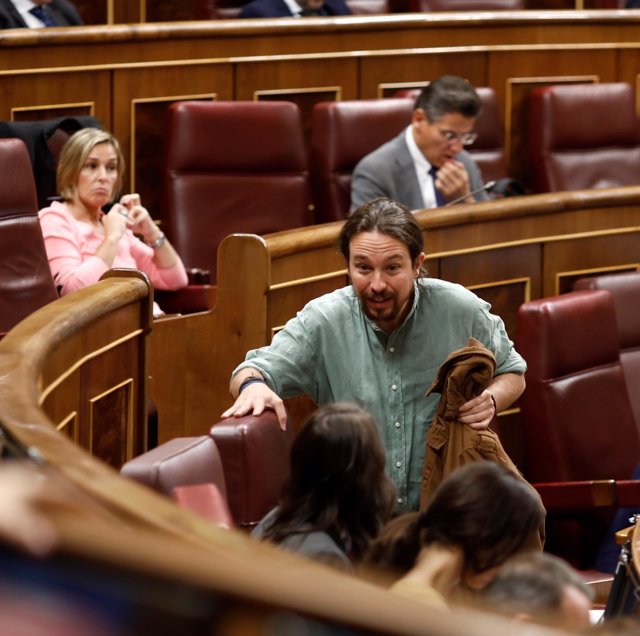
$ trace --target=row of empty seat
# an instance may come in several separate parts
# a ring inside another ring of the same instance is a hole
[[[564,482],[565,488],[543,488],[549,510],[548,546],[582,568],[591,566],[617,505],[640,507],[640,483],[630,480],[640,460],[640,314],[637,309],[640,298],[640,271],[579,279],[571,293],[524,303],[519,309],[516,347],[527,361],[526,388],[520,402],[526,466],[522,467],[530,481],[535,483]]]
[[[216,247],[225,236],[236,231],[261,234],[345,218],[349,208],[351,174],[359,159],[396,135],[411,121],[413,98],[407,97],[317,103],[313,109],[310,151],[307,155],[297,105],[287,102],[180,102],[172,106],[168,139],[164,224],[187,266],[209,269],[215,282]],[[585,189],[631,185],[640,183],[640,142],[633,89],[628,83],[543,86],[531,91],[528,132],[532,192]],[[506,165],[503,130],[493,89],[479,88],[483,109],[477,123],[478,140],[469,149],[487,181],[509,176]]]
[[[349,207],[351,173],[358,160],[401,131],[410,121],[414,100],[408,96],[388,99],[323,102],[314,107],[310,153],[305,148],[298,107],[291,102],[179,102],[172,107],[167,146],[165,209],[160,217],[187,267],[211,271],[211,283],[216,281],[216,247],[225,236],[235,232],[263,234],[344,218]],[[640,179],[640,143],[633,91],[627,83],[542,86],[531,94],[530,159],[533,181],[539,190],[566,190],[637,184]],[[23,301],[34,295],[39,304],[20,302],[26,313],[17,316],[15,303],[2,303],[12,320],[0,320],[0,330],[8,329],[27,313],[56,297],[46,266],[17,261],[4,271],[0,284]],[[477,123],[478,141],[470,148],[488,181],[506,176],[504,141],[495,94],[490,88],[479,88],[484,110]],[[25,182],[17,175],[28,174],[28,158],[13,162],[14,143],[3,148],[11,169],[0,174],[5,203],[2,207],[3,222],[27,232],[27,227],[37,227],[37,204],[32,197],[33,181]],[[197,297],[185,311],[211,307],[210,298]],[[25,250],[21,259],[43,258],[40,250]],[[21,271],[36,271],[38,276],[29,280],[17,274]],[[39,196],[43,200],[52,193],[41,189]],[[30,241],[42,241],[36,232]],[[23,236],[17,243],[27,243]]]

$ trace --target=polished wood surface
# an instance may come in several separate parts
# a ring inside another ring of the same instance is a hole
[[[12,407],[3,407],[2,417],[11,424],[15,439],[25,448],[37,447],[38,457],[45,461],[63,457],[66,452],[74,453],[77,446],[116,468],[146,449],[146,338],[151,326],[151,286],[144,275],[135,274],[135,278],[121,278],[121,270],[113,270],[98,289],[86,290],[62,298],[26,318],[2,340],[2,355],[0,395],[12,401]],[[51,446],[34,443],[47,435],[52,422],[60,435],[51,439]],[[126,270],[129,277],[133,270]]]
[[[70,114],[93,114],[121,140],[129,164],[128,187],[138,190],[155,216],[162,216],[162,160],[167,108],[179,99],[232,100],[285,99],[299,103],[308,137],[311,107],[318,101],[389,96],[399,89],[419,85],[443,73],[459,73],[475,84],[494,87],[504,126],[511,175],[526,183],[528,175],[526,149],[526,98],[536,85],[554,83],[627,81],[637,87],[640,73],[639,11],[552,11],[402,14],[332,18],[154,22],[39,30],[5,30],[0,35],[0,118],[26,120]]]
[[[218,251],[218,302],[213,310],[191,316],[178,317],[156,322],[150,338],[150,394],[159,411],[161,441],[180,435],[204,434],[231,403],[227,385],[233,368],[243,360],[247,350],[268,344],[276,331],[311,299],[347,284],[345,261],[332,245],[340,232],[340,222],[263,236],[235,235],[225,238]],[[416,217],[424,230],[430,275],[465,285],[493,304],[493,310],[504,318],[510,334],[514,337],[517,308],[525,301],[568,291],[576,278],[598,272],[637,270],[640,266],[640,186],[618,189],[533,195],[446,209],[419,211]]]
[[[209,520],[177,507],[170,499],[127,479],[58,430],[58,420],[48,401],[58,395],[65,401],[73,391],[59,379],[74,374],[107,392],[112,385],[110,360],[89,371],[86,362],[100,358],[104,352],[134,334],[144,342],[150,325],[151,289],[145,278],[128,271],[52,302],[16,326],[0,343],[0,428],[4,459],[0,463],[0,552],[3,566],[0,602],[6,608],[14,577],[23,584],[22,572],[29,572],[29,586],[18,585],[20,604],[30,611],[11,613],[12,634],[22,624],[21,633],[43,633],[38,603],[46,605],[49,622],[57,611],[79,619],[74,634],[97,607],[96,630],[81,631],[100,634],[177,633],[160,625],[150,632],[150,623],[136,624],[139,605],[153,616],[176,616],[179,607],[190,609],[181,619],[195,621],[199,631],[180,631],[191,634],[282,634],[283,610],[297,628],[287,633],[299,633],[300,622],[292,613],[366,633],[442,636],[505,636],[519,633],[509,621],[459,611],[454,614],[431,607],[427,623],[423,604],[390,594],[386,590],[268,545],[257,542],[241,532],[216,528]],[[132,610],[113,618],[124,620],[128,630],[106,631],[100,603],[115,583],[117,603],[108,605],[109,611]],[[137,355],[130,356],[131,371],[142,384],[132,401],[144,405],[145,359],[143,344]],[[91,428],[92,415],[78,406],[78,427]],[[152,608],[164,589],[166,606]],[[69,595],[65,581],[72,580],[77,594]],[[144,412],[137,412],[135,426],[143,426]],[[40,627],[36,631],[23,628],[31,619]],[[527,628],[527,634],[544,636],[545,632]],[[165,597],[167,590],[178,596]]]

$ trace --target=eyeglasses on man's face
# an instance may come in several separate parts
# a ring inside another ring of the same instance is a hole
[[[463,146],[467,146],[472,144],[477,138],[477,133],[473,132],[463,133],[457,133],[453,131],[449,130],[444,130],[437,126],[436,126],[441,136],[449,143],[456,141],[459,141]]]

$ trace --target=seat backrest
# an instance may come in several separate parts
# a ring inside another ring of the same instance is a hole
[[[509,176],[505,155],[504,140],[504,130],[499,111],[497,99],[494,89],[490,87],[477,87],[476,89],[482,104],[480,113],[476,120],[474,130],[478,136],[472,145],[466,148],[480,169],[485,182],[499,180]]]
[[[579,279],[574,285],[574,290],[591,289],[600,289],[608,291],[612,295],[615,311],[619,337],[620,356],[624,372],[636,424],[640,430],[640,272],[626,272],[620,273],[589,277]]]
[[[619,341],[613,301],[609,292],[588,290],[575,292],[525,303],[519,309],[516,347],[527,362],[526,389],[520,401],[528,476],[531,481],[570,481],[596,479],[628,479],[640,458],[640,442],[630,403],[619,353]]]
[[[279,101],[249,102],[213,102],[193,101],[176,103],[171,106],[167,146],[165,207],[162,217],[173,243],[187,268],[209,269],[215,282],[217,247],[223,238],[232,233],[252,233],[260,235],[311,224],[309,179],[299,109],[294,103]]]
[[[534,89],[529,96],[528,131],[528,164],[530,168],[531,187],[538,192],[616,187],[640,183],[640,130],[635,108],[634,89],[628,83],[603,83],[542,86]]]
[[[228,497],[222,461],[215,442],[208,434],[197,437],[181,437],[170,440],[149,451],[142,454],[125,463],[121,469],[121,474],[135,480],[171,497],[176,487],[210,483],[215,484],[224,498]]]
[[[101,127],[99,120],[92,116],[78,116],[74,117],[63,117],[33,121],[0,121],[0,138],[16,137],[23,140],[27,146],[32,166],[37,193],[38,209],[49,206],[50,198],[57,194],[56,181],[56,169],[59,155],[62,147],[68,138],[75,132],[86,127]]]
[[[221,420],[211,428],[210,433],[220,452],[224,468],[230,509],[237,526],[246,529],[251,529],[278,503],[282,487],[290,472],[289,455],[294,436],[293,428],[290,423],[285,432],[281,430],[274,412],[269,410],[258,416],[248,416]]]
[[[28,152],[24,141],[15,139],[0,139],[0,236],[0,252],[2,256],[2,264],[0,268],[0,334],[5,333],[29,314],[57,298],[57,294],[51,274],[37,213],[38,209],[34,179]]]
[[[619,343],[613,301],[609,293],[600,289],[575,292],[525,303],[519,308],[516,347],[527,362],[526,388],[519,401],[521,413],[525,461],[525,475],[530,482],[555,482],[630,479],[640,456],[640,441],[619,356]],[[579,568],[592,567],[597,549],[606,534],[612,513],[587,513],[572,519],[548,518],[546,549],[562,555]]]
[[[348,214],[350,205],[351,173],[360,159],[397,135],[410,123],[413,110],[413,100],[408,98],[350,100],[335,102],[322,102],[315,105],[312,114],[311,168],[313,195],[317,222],[326,222],[345,219]]]

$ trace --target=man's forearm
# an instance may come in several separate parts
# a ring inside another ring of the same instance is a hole
[[[523,392],[525,388],[525,381],[523,375],[514,373],[506,373],[495,376],[488,388],[495,400],[497,413],[507,408],[517,400]]]
[[[230,383],[229,390],[233,399],[237,398],[240,392],[240,388],[245,381],[250,378],[258,378],[263,379],[262,374],[257,369],[250,367],[246,367],[237,372],[231,379]]]

